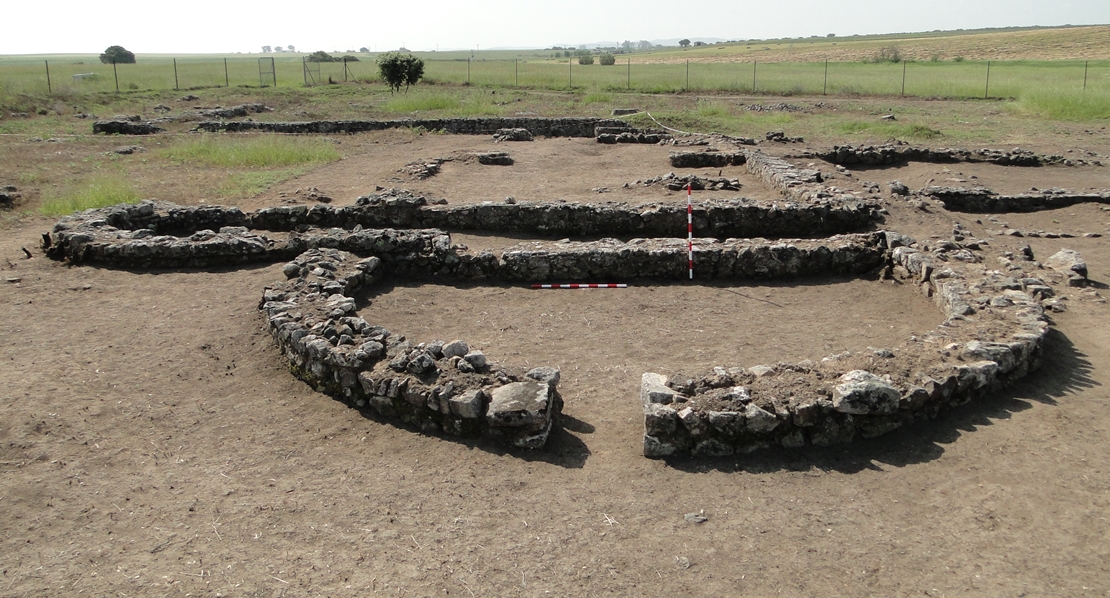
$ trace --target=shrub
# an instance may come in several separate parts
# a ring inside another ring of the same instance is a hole
[[[903,59],[897,46],[887,46],[880,49],[875,55],[868,59],[865,59],[864,62],[875,63],[881,63],[890,62],[895,63],[902,62]]]
[[[581,65],[591,65],[594,63],[594,59],[592,55],[582,55],[578,57],[578,63]]]
[[[99,57],[101,62],[107,64],[133,64],[136,62],[135,55],[121,46],[115,45],[107,48]]]
[[[607,52],[602,54],[599,58],[599,63],[602,65],[615,65],[616,60],[613,54]]]
[[[407,91],[409,86],[414,85],[423,77],[424,63],[421,59],[415,57],[410,54],[403,54],[399,52],[389,52],[379,56],[377,62],[381,77],[391,89],[391,93],[398,91],[403,84]]]

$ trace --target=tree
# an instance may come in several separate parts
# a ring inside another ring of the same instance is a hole
[[[360,53],[368,53],[370,52],[369,48],[365,47],[360,47],[359,50]]]
[[[629,40],[624,40],[626,41],[622,42],[621,46],[625,51],[626,52],[631,52],[634,43]]]
[[[583,55],[578,55],[578,63],[581,65],[591,65],[595,62],[593,56],[589,54]]]
[[[685,48],[686,47],[690,46],[691,42],[689,39],[683,39],[679,41],[679,45]]]
[[[317,51],[310,54],[306,57],[306,61],[311,62],[336,62],[340,60],[336,58],[323,51]]]
[[[606,52],[600,55],[599,60],[600,65],[615,65],[616,59],[614,55],[608,52]]]
[[[271,53],[272,50],[271,46],[265,45],[266,46],[262,46],[262,52],[265,53]]]
[[[353,55],[343,55],[339,60],[345,63],[348,62],[358,62],[360,61],[358,57]]]
[[[637,49],[641,51],[646,51],[651,50],[655,47],[650,41],[644,40],[639,40],[636,45]]]
[[[292,45],[288,45],[287,48],[289,52],[296,52],[295,47]]]
[[[420,59],[409,54],[403,54],[399,52],[389,52],[379,56],[377,62],[381,77],[389,86],[392,93],[399,91],[401,86],[404,85],[407,93],[409,86],[414,85],[423,77],[424,62]]]
[[[279,53],[285,52],[282,46],[276,46],[275,51]]]
[[[99,57],[101,62],[107,64],[133,64],[136,62],[135,55],[121,46],[115,45],[107,48]]]

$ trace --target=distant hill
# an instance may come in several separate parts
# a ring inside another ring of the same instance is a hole
[[[634,62],[677,62],[687,60],[730,62],[780,62],[865,61],[894,50],[904,59],[918,61],[941,60],[1110,60],[1110,25],[1075,26],[946,31],[842,37],[819,37],[731,42],[684,49],[670,48],[632,56]]]

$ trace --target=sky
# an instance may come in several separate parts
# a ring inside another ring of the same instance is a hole
[[[993,27],[1110,24],[1110,0],[732,0],[561,0],[557,1],[455,0],[328,2],[318,5],[300,2],[271,3],[192,0],[183,3],[115,0],[98,8],[71,0],[57,0],[47,5],[13,1],[0,8],[0,17],[6,24],[0,43],[0,54],[99,53],[111,45],[120,45],[137,54],[162,52],[167,54],[259,52],[263,46],[295,46],[298,51],[394,50],[402,46],[415,51],[509,48],[540,48],[632,40],[719,38],[729,40],[910,32]]]

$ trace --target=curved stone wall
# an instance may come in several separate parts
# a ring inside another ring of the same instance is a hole
[[[783,364],[745,368],[719,368],[694,380],[670,380],[656,373],[643,374],[641,393],[645,425],[643,454],[652,458],[688,453],[697,456],[723,456],[778,445],[794,448],[808,444],[823,446],[882,435],[917,420],[935,417],[937,413],[1008,385],[1040,366],[1042,340],[1049,328],[1039,299],[1051,295],[1051,289],[1037,278],[1012,278],[977,264],[958,260],[944,250],[927,253],[907,238],[889,234],[891,274],[933,298],[947,319],[937,330],[913,339],[903,351],[878,350],[866,355],[836,354],[817,363]]]
[[[524,373],[489,361],[481,351],[474,350],[463,341],[414,343],[401,336],[356,316],[356,296],[382,278],[383,269],[380,257],[359,258],[348,252],[326,248],[308,250],[282,268],[289,280],[266,288],[260,307],[267,319],[269,331],[289,361],[292,373],[317,389],[358,408],[368,408],[384,416],[401,419],[427,433],[492,437],[519,448],[542,448],[563,405],[557,390],[559,370],[541,366]]]

